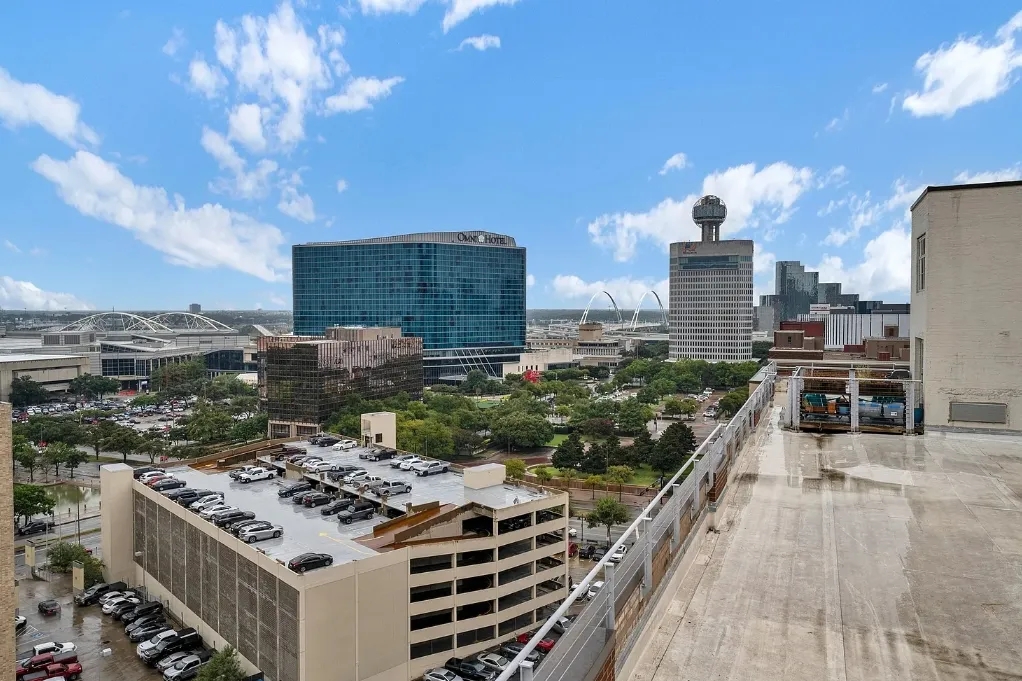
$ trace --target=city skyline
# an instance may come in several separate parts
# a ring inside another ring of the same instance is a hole
[[[23,28],[0,42],[0,193],[6,209],[0,256],[0,306],[6,309],[183,309],[196,300],[206,309],[291,309],[289,245],[433,231],[481,230],[511,235],[529,251],[528,309],[581,309],[595,292],[607,290],[627,309],[652,287],[666,300],[669,242],[699,239],[689,208],[702,193],[717,193],[732,209],[721,238],[755,240],[754,299],[773,290],[774,262],[794,259],[865,298],[907,303],[910,274],[907,209],[926,184],[1013,179],[1022,175],[1018,150],[994,141],[1022,102],[1015,80],[1022,15],[1008,2],[984,3],[964,18],[925,11],[923,2],[875,6],[888,20],[878,25],[870,8],[794,7],[785,13],[749,5],[741,12],[673,7],[590,7],[581,18],[564,3],[448,0],[436,3],[357,0],[340,7],[259,1],[244,14],[188,2],[164,10],[101,3],[67,11],[56,23],[43,7],[11,6],[0,11],[0,24]],[[727,25],[730,49],[711,51],[719,37],[711,32],[678,31],[690,26]],[[714,92],[712,107],[689,106],[699,92]],[[797,51],[772,37],[798,31]],[[872,39],[868,55],[857,49],[866,31]],[[813,68],[803,67],[802,53],[815,54]]]

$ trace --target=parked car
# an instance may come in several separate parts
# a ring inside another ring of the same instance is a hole
[[[198,513],[207,508],[216,505],[222,504],[223,500],[223,495],[220,493],[212,493],[212,494],[202,497],[188,505],[188,508],[194,512]]]
[[[159,659],[170,653],[198,646],[202,642],[195,628],[184,628],[174,632],[159,634],[163,638],[139,653],[140,657],[150,665],[155,665]]]
[[[375,448],[370,450],[365,458],[370,461],[381,461],[390,459],[396,457],[396,452],[392,450],[380,448]]]
[[[181,497],[194,491],[186,486],[162,492],[165,497],[178,503]]]
[[[493,681],[499,675],[495,672],[476,660],[469,660],[458,658],[451,658],[445,663],[445,668],[460,676],[467,681]]]
[[[421,460],[418,456],[412,455],[402,455],[396,457],[392,459],[390,463],[391,467],[398,468],[405,462],[413,459],[417,459]]]
[[[412,470],[413,466],[423,462],[425,460],[417,456],[413,456],[406,460],[399,465],[399,469],[404,471],[408,471]]]
[[[344,510],[350,506],[350,500],[346,499],[338,499],[327,504],[321,508],[320,513],[325,516],[332,515]]]
[[[342,481],[344,477],[355,471],[361,470],[361,467],[350,465],[335,465],[334,470],[327,473],[328,480],[337,481]]]
[[[315,461],[310,463],[306,463],[304,466],[305,471],[311,473],[320,473],[332,471],[336,465],[328,461]]]
[[[570,628],[574,621],[574,616],[562,616],[552,626],[551,630],[558,634],[562,635]]]
[[[16,671],[16,677],[17,681],[44,681],[50,679],[54,679],[54,681],[65,681],[63,680],[76,681],[81,677],[82,667],[80,663],[76,662],[68,663],[56,663],[32,669],[25,669],[24,674],[19,670]]]
[[[577,537],[578,533],[577,529],[572,527],[568,529],[568,536],[572,538]]]
[[[154,621],[135,630],[128,634],[129,641],[138,643],[137,642],[148,640],[159,634],[172,629],[163,619]]]
[[[41,520],[36,520],[34,521],[29,521],[17,529],[16,534],[19,536],[27,536],[41,533],[45,533],[54,526],[49,522]]]
[[[276,477],[275,471],[265,468],[254,468],[238,476],[237,481],[245,484],[260,480],[269,480]]]
[[[556,642],[554,639],[548,638],[544,638],[536,644],[535,648],[546,654],[550,653]],[[534,632],[528,632],[519,635],[517,638],[518,643],[526,644],[530,641],[534,634]]]
[[[283,529],[281,525],[270,525],[269,527],[253,526],[244,529],[239,533],[238,538],[247,543],[252,543],[266,539],[282,537]]]
[[[39,602],[37,606],[38,611],[45,616],[59,614],[61,611],[60,605],[56,600],[48,599]]]
[[[150,485],[152,490],[159,492],[170,491],[172,490],[186,487],[187,485],[184,481],[174,478],[164,478]]]
[[[77,646],[71,642],[50,642],[37,644],[31,648],[31,655],[26,660],[37,656],[49,654],[56,655],[64,654],[73,652],[77,652]]]
[[[198,489],[185,489],[180,491],[174,499],[176,503],[187,508],[192,503],[214,493],[210,490]]]
[[[239,510],[237,507],[224,503],[217,503],[206,506],[199,511],[199,516],[204,519],[210,520],[214,514],[224,511]]]
[[[292,498],[292,502],[296,505],[303,505],[306,497],[312,495],[320,493],[316,490],[310,490],[296,495]]]
[[[368,475],[357,481],[357,486],[362,489],[368,490],[372,490],[380,486],[386,482],[381,476],[375,475]]]
[[[21,680],[24,676],[54,664],[68,664],[78,663],[78,658],[77,653],[72,651],[67,653],[60,654],[46,653],[23,659],[17,662],[16,671],[16,677]]]
[[[464,681],[464,679],[448,669],[438,668],[434,668],[424,673],[423,677],[423,681]]]
[[[102,596],[111,591],[120,591],[128,586],[123,582],[114,582],[112,583],[103,583],[97,584],[81,592],[74,597],[74,600],[77,605],[84,606],[91,605],[99,601]]]
[[[300,493],[313,489],[311,483],[305,482],[298,482],[293,484],[284,486],[278,491],[278,496],[282,498],[288,498]]]
[[[228,473],[229,477],[236,480],[243,474],[255,469],[261,469],[262,467],[258,465],[244,465],[239,468],[233,470]]]
[[[237,522],[244,520],[251,520],[255,519],[255,513],[248,511],[235,510],[220,513],[215,515],[212,519],[214,524],[218,527],[224,528]]]
[[[195,651],[191,650],[181,650],[164,656],[159,660],[155,666],[157,670],[161,673],[165,671],[181,660],[189,656],[194,654]]]
[[[326,436],[319,439],[315,444],[320,447],[331,447],[336,444],[340,442],[340,439],[332,436]]]
[[[313,493],[307,493],[303,498],[302,502],[304,506],[312,508],[327,504],[331,502],[333,498],[328,494],[321,492],[315,492]]]
[[[513,659],[525,648],[525,644],[515,641],[511,641],[501,644],[500,651],[509,658]],[[541,661],[543,656],[540,651],[534,649],[526,656],[525,660],[536,664]]]
[[[338,521],[350,525],[354,520],[369,519],[373,518],[375,512],[374,507],[370,506],[369,508],[361,508],[353,511],[349,509],[342,511],[338,514]]]
[[[132,610],[121,615],[120,620],[126,624],[134,621],[140,618],[163,613],[163,604],[159,601],[150,601],[141,603]]]
[[[355,441],[349,440],[341,440],[333,445],[332,448],[333,450],[342,451],[346,451],[354,448],[358,445]]]
[[[168,474],[164,469],[155,468],[137,476],[136,479],[144,484],[148,484],[148,482],[157,478],[167,476]]]
[[[247,520],[237,521],[230,524],[227,528],[227,530],[236,537],[244,528],[266,522],[258,519],[249,519]]]
[[[146,652],[154,648],[165,640],[169,639],[176,636],[176,632],[172,629],[168,629],[140,643],[136,648],[136,652],[139,658],[145,659],[142,657]]]
[[[190,672],[198,669],[209,661],[211,653],[207,651],[200,651],[180,660],[168,669],[164,671],[163,678],[167,681],[173,681]]]
[[[510,661],[506,658],[494,652],[486,652],[478,654],[475,659],[489,669],[500,673],[507,667]]]
[[[411,485],[398,481],[385,481],[372,489],[375,495],[382,497],[387,496],[392,496],[398,494],[410,493],[412,489]]]
[[[125,633],[129,635],[140,628],[146,626],[156,623],[162,622],[164,616],[162,612],[152,614],[139,617],[125,625],[124,629]]]
[[[16,633],[20,633],[27,628],[27,617],[20,615],[15,615],[15,629]]]
[[[125,589],[113,591],[109,591],[104,594],[97,600],[100,605],[105,605],[110,601],[115,599],[128,597],[137,595],[135,591],[130,589]]]
[[[162,472],[163,469],[153,466],[143,466],[133,469],[133,475],[134,479],[138,480],[144,475],[151,473]]]
[[[595,562],[601,561],[607,554],[607,548],[603,547],[597,547],[593,552],[592,556],[592,560]]]
[[[449,463],[440,461],[433,461],[429,462],[422,462],[413,466],[411,469],[418,477],[444,473],[449,470]]]
[[[609,561],[615,563],[619,563],[622,561],[628,550],[628,546],[622,545],[618,550],[611,554]]]
[[[605,582],[601,581],[597,581],[592,583],[591,583],[588,591],[586,596],[587,600],[593,600],[603,587]]]
[[[357,469],[357,470],[349,474],[343,478],[342,483],[349,485],[356,484],[369,475],[369,472],[364,469]]]
[[[128,597],[115,599],[104,605],[102,609],[103,614],[113,615],[116,620],[118,614],[133,608],[141,603],[141,599],[137,597]]]
[[[309,570],[332,565],[334,559],[329,554],[319,553],[303,553],[291,559],[287,565],[289,569],[296,572],[303,573]]]

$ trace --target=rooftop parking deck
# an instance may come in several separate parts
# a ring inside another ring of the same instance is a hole
[[[759,441],[738,463],[726,506],[716,520],[720,533],[708,535],[670,603],[649,644],[640,656],[631,681],[667,681],[697,679],[815,681],[820,679],[999,680],[1022,678],[1022,439],[973,435],[818,435],[780,431],[775,408]]]
[[[302,441],[293,443],[288,446],[305,449],[309,454],[320,456],[326,461],[340,465],[357,466],[384,479],[409,483],[412,488],[412,493],[395,495],[382,500],[371,493],[365,497],[378,504],[384,504],[395,512],[404,513],[408,503],[420,505],[435,501],[460,506],[474,501],[487,508],[500,509],[550,496],[545,492],[535,488],[506,484],[480,489],[465,488],[463,476],[458,472],[451,472],[421,477],[410,471],[402,471],[391,466],[391,460],[369,461],[359,458],[359,453],[367,452],[367,448],[358,447],[344,451],[337,451],[329,447],[321,447]],[[343,485],[340,481],[331,481],[325,473],[321,475],[308,473],[304,476],[334,490],[342,490],[351,495],[357,494],[356,487]],[[269,462],[279,469],[284,467],[283,461]]]

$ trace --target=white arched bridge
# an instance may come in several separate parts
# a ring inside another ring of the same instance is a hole
[[[606,330],[613,330],[631,332],[660,328],[668,326],[668,315],[657,292],[653,290],[646,291],[638,300],[629,323],[625,322],[620,308],[614,298],[608,291],[602,290],[593,295],[586,306],[579,323],[580,325],[586,323],[593,304],[601,295],[606,297],[610,302],[617,316],[617,326],[608,325]],[[639,323],[639,316],[644,300],[651,294],[656,301],[660,314],[660,321]]]
[[[147,317],[128,312],[109,311],[95,314],[82,318],[64,326],[57,331],[126,332],[151,333],[171,333],[183,331],[201,331],[235,333],[234,329],[218,321],[202,315],[185,312],[166,312]]]

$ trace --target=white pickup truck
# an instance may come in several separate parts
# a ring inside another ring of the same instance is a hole
[[[449,469],[449,463],[440,461],[435,461],[425,462],[426,461],[413,465],[411,469],[417,476],[425,476],[447,472]]]
[[[275,478],[275,472],[271,470],[263,468],[255,468],[240,474],[237,479],[239,483],[250,483],[259,480],[267,480]]]

